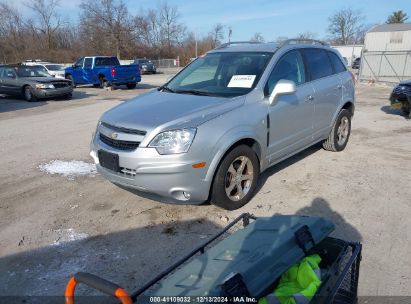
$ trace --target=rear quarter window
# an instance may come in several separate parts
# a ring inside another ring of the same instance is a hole
[[[329,51],[328,52],[329,56],[331,61],[334,68],[335,73],[340,73],[346,71],[346,67],[341,60],[338,55],[333,52]]]
[[[322,78],[329,76],[333,74],[333,69],[328,55],[325,50],[321,49],[305,49],[304,52],[303,50],[308,73],[310,80],[314,80]]]

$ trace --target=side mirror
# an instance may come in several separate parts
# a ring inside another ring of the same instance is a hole
[[[278,81],[269,97],[269,104],[271,105],[275,104],[279,96],[284,95],[292,94],[296,92],[296,86],[294,82],[290,80],[289,80],[282,79]]]

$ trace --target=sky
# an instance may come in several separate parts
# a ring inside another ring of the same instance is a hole
[[[303,32],[313,32],[319,39],[327,36],[328,17],[342,8],[351,8],[355,10],[360,10],[364,17],[362,21],[366,26],[385,22],[389,14],[397,10],[404,10],[410,17],[409,22],[411,22],[411,0],[405,0],[285,0],[167,0],[170,5],[177,6],[180,16],[180,21],[187,26],[188,30],[193,32],[199,37],[206,35],[217,22],[225,26],[225,41],[228,37],[228,27],[232,28],[232,41],[238,41],[249,40],[255,33],[260,32],[267,42],[274,40],[279,36],[292,38]],[[160,0],[124,0],[132,14],[137,14],[142,11],[159,6]],[[59,10],[61,14],[73,21],[77,19],[79,10],[78,6],[81,0],[71,0],[69,1],[61,1]],[[14,0],[13,5],[22,10],[28,17],[31,13],[24,5],[25,0]]]

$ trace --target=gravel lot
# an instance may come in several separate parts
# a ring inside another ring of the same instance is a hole
[[[164,204],[150,196],[140,197],[118,188],[98,175],[68,176],[47,174],[38,167],[55,160],[92,162],[88,155],[90,138],[99,117],[105,110],[163,83],[168,76],[164,75],[144,75],[142,83],[134,90],[121,89],[109,91],[87,87],[76,88],[72,101],[56,100],[33,103],[0,97],[0,295],[62,295],[66,283],[72,274],[81,270],[95,273],[118,283],[128,290],[134,290],[226,224],[226,217],[232,219],[243,212],[251,212],[258,216],[269,216],[275,213],[314,215],[330,218],[337,226],[334,236],[354,241],[361,241],[364,245],[359,287],[359,295],[410,295],[411,279],[410,253],[411,249],[411,122],[389,107],[388,99],[390,88],[357,84],[357,103],[351,138],[346,150],[340,153],[327,152],[317,147],[313,147],[265,172],[260,180],[259,191],[248,205],[234,212],[228,212],[210,205],[193,206]]]

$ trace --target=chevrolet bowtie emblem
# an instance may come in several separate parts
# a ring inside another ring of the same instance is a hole
[[[114,132],[113,133],[112,132],[110,136],[112,139],[116,139],[118,137],[118,133]]]

